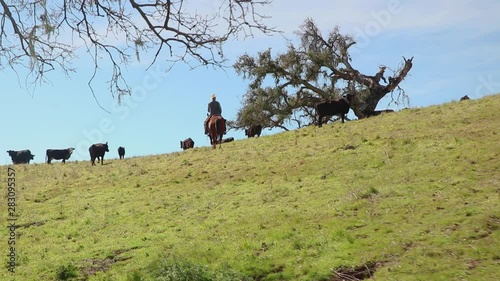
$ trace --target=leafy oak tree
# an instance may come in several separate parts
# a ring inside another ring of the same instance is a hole
[[[76,70],[73,64],[79,45],[94,63],[94,74],[89,77],[89,88],[97,72],[105,60],[111,63],[109,86],[113,97],[130,94],[130,89],[123,74],[122,66],[130,62],[134,58],[139,59],[141,54],[147,52],[154,54],[151,65],[158,60],[166,61],[173,65],[176,61],[186,63],[191,67],[203,66],[224,67],[225,60],[222,47],[226,41],[234,38],[252,36],[255,31],[270,33],[277,31],[264,24],[266,16],[259,13],[259,9],[270,4],[271,0],[219,0],[207,1],[202,5],[185,0],[146,1],[136,0],[63,0],[59,1],[41,0],[16,0],[8,1],[0,0],[0,71],[9,68],[17,73],[27,71],[27,86],[36,85],[37,82],[47,81],[47,74],[55,69],[68,75]]]
[[[255,57],[245,54],[239,57],[234,67],[238,74],[251,81],[242,102],[242,107],[237,114],[237,118],[231,125],[235,128],[243,128],[255,124],[259,124],[269,128],[281,128],[287,130],[291,124],[300,127],[314,123],[316,119],[315,105],[321,101],[338,98],[343,94],[351,93],[355,94],[355,98],[350,107],[358,118],[364,118],[369,111],[375,110],[378,103],[386,94],[391,94],[391,101],[398,103],[408,102],[408,97],[399,85],[404,79],[412,67],[413,58],[407,59],[403,57],[403,63],[386,78],[387,66],[380,66],[377,72],[372,75],[363,74],[353,67],[349,49],[356,43],[351,36],[341,34],[337,26],[326,37],[322,35],[312,19],[307,19],[297,32],[300,37],[300,43],[297,47],[291,43],[285,53],[272,56],[270,49],[261,52]]]

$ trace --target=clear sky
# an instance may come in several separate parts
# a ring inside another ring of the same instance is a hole
[[[69,78],[57,70],[47,77],[51,83],[39,84],[33,92],[23,87],[23,76],[18,77],[8,67],[1,74],[3,84],[0,114],[3,128],[0,140],[0,147],[4,152],[0,164],[11,164],[11,159],[5,151],[30,149],[35,156],[34,163],[44,162],[46,148],[76,147],[76,150],[70,160],[89,160],[88,148],[92,143],[109,141],[110,151],[104,158],[118,158],[117,146],[126,146],[126,157],[168,153],[181,151],[179,141],[191,136],[196,147],[209,146],[209,140],[203,133],[203,123],[211,93],[216,93],[223,108],[223,116],[227,119],[235,119],[249,81],[237,76],[231,68],[224,70],[200,67],[194,70],[177,63],[169,73],[164,72],[170,65],[161,61],[146,72],[147,59],[132,63],[126,69],[134,94],[120,105],[112,98],[105,82],[110,78],[105,71],[95,80],[94,87],[98,101],[110,114],[99,108],[87,85],[93,69],[87,56],[80,54],[80,59],[75,62],[78,71]],[[400,85],[410,97],[410,107],[420,107],[454,101],[466,94],[473,99],[500,92],[500,0],[494,0],[407,0],[338,1],[332,0],[299,1],[295,0],[276,0],[263,13],[273,17],[266,22],[284,32],[284,36],[268,36],[260,34],[242,41],[230,41],[223,49],[230,65],[245,52],[252,55],[271,47],[273,54],[284,51],[287,45],[286,39],[296,40],[294,33],[307,17],[312,18],[325,36],[338,24],[342,33],[352,34],[358,43],[352,57],[354,67],[366,74],[374,74],[382,64],[395,69],[402,61],[402,57],[414,57],[411,73]],[[240,140],[245,137],[243,131],[229,131],[228,135]],[[384,99],[379,103],[379,108],[387,108],[388,100]],[[269,135],[278,132],[265,129],[262,135]],[[199,1],[201,5],[212,5],[213,1]],[[106,65],[101,65],[102,70],[106,70]]]

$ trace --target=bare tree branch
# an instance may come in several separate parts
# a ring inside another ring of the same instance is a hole
[[[131,62],[133,55],[139,61],[141,54],[152,53],[150,66],[162,60],[171,64],[182,62],[193,67],[210,65],[217,68],[224,68],[225,59],[222,47],[224,43],[241,35],[245,37],[252,36],[256,30],[265,34],[279,32],[273,27],[267,26],[264,22],[268,17],[259,13],[259,9],[271,4],[271,0],[250,1],[234,0],[214,0],[214,9],[208,8],[203,12],[198,12],[199,8],[187,0],[176,0],[158,1],[136,0],[121,1],[111,0],[94,0],[84,1],[66,0],[60,1],[16,0],[10,1],[0,0],[0,70],[8,66],[11,70],[28,69],[30,84],[45,81],[47,73],[54,70],[61,71],[67,76],[76,70],[72,65],[76,53],[83,47],[85,54],[89,55],[94,65],[94,71],[89,79],[91,89],[94,78],[104,63],[111,63],[109,89],[113,96],[119,98],[130,93],[130,88],[127,84],[124,72],[122,68]]]

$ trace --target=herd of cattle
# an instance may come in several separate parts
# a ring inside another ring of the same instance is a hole
[[[46,149],[46,162],[50,165],[52,160],[62,160],[62,164],[63,163],[70,158],[75,148],[72,147],[64,149]],[[103,160],[105,152],[109,152],[108,143],[102,143],[94,144],[89,147],[89,151],[91,159],[91,164],[95,166],[95,161],[97,158],[97,162],[103,164]],[[29,164],[30,160],[33,160],[35,155],[33,155],[29,149],[25,150],[15,151],[11,150],[7,151],[12,160],[13,164]],[[124,160],[125,152],[125,148],[120,146],[118,149],[119,158]]]
[[[340,99],[318,103],[316,106],[316,110],[318,118],[317,123],[321,128],[323,117],[339,115],[343,124],[350,107],[350,103],[355,95],[347,94]],[[47,149],[46,154],[46,161],[49,165],[52,160],[62,160],[63,163],[69,159],[75,148],[70,147],[66,149]],[[93,144],[89,149],[91,160],[91,165],[95,165],[95,159],[99,163],[103,164],[103,160],[105,152],[109,152],[108,144],[99,143],[97,144]],[[17,151],[9,150],[8,153],[12,160],[13,164],[29,164],[30,160],[33,160],[35,155],[32,154],[30,150],[25,150]],[[262,125],[255,125],[245,130],[245,134],[248,138],[255,137],[260,137],[262,130]],[[376,110],[363,112],[366,117],[376,116],[385,113],[395,112],[391,109],[384,110]],[[183,141],[180,141],[180,147],[184,150],[194,148],[194,141],[190,138],[188,138]],[[123,159],[125,155],[125,148],[120,146],[118,150],[119,159]],[[223,143],[234,141],[234,138],[230,137],[222,140]],[[460,101],[469,100],[470,98],[466,95],[460,98]]]
[[[346,116],[350,108],[350,103],[353,97],[353,94],[348,94],[339,99],[326,102],[318,103],[316,107],[318,118],[318,126],[321,127],[323,118],[327,116],[339,115],[343,123]],[[46,154],[46,161],[49,165],[52,160],[62,160],[63,163],[69,159],[75,148],[72,147],[64,149],[47,149]],[[108,143],[98,143],[92,145],[89,150],[91,161],[91,165],[95,165],[95,159],[99,163],[103,164],[103,159],[106,152],[109,152]],[[8,152],[14,164],[28,164],[34,157],[30,150],[25,150],[17,151],[9,150]],[[255,137],[260,137],[263,127],[260,125],[255,125],[245,130],[245,134],[248,138]],[[190,138],[188,138],[183,141],[180,141],[180,147],[184,150],[194,148],[195,142]],[[367,113],[367,116],[374,116],[384,112],[392,112],[392,110],[387,110],[383,111],[375,111]],[[120,146],[118,149],[119,158],[123,159],[125,155],[125,148]],[[234,141],[234,138],[230,137],[222,140],[223,143]]]
[[[348,94],[337,100],[319,103],[316,105],[316,109],[318,117],[318,126],[321,127],[323,117],[330,116],[339,115],[344,123],[345,116],[348,112],[350,108],[350,102],[354,96],[352,94]],[[62,160],[63,163],[69,159],[75,148],[71,147],[66,149],[47,149],[46,154],[46,161],[49,165],[53,159],[58,160]],[[91,161],[91,165],[95,165],[95,159],[99,163],[103,164],[103,160],[105,152],[109,152],[108,144],[98,143],[92,145],[89,150]],[[30,150],[25,150],[17,151],[9,150],[8,152],[14,164],[28,164],[34,157]],[[248,138],[255,137],[260,137],[262,130],[262,125],[255,125],[245,130],[245,134]],[[194,148],[195,142],[190,138],[188,138],[183,141],[180,141],[180,147],[184,150]],[[119,158],[123,160],[125,153],[125,148],[120,146],[118,149]],[[222,140],[223,143],[234,141],[234,138],[230,137]],[[374,111],[367,114],[373,116],[382,113],[382,111],[378,112]],[[386,110],[386,112],[393,111],[391,110]]]
[[[64,149],[46,149],[46,163],[51,164],[51,160],[60,160],[64,163],[70,158],[75,148],[72,147]],[[97,158],[97,162],[103,164],[104,153],[109,152],[108,142],[104,143],[100,143],[94,144],[89,147],[89,152],[91,160],[91,165],[95,166],[95,161]],[[29,164],[31,160],[33,160],[35,155],[33,155],[29,149],[25,150],[16,151],[12,150],[7,151],[12,160],[13,164]],[[245,130],[245,134],[249,137],[260,136],[262,129],[262,125],[257,125]],[[180,142],[182,150],[194,148],[194,141],[190,138],[188,138]],[[121,146],[118,149],[118,154],[120,159],[124,159],[125,155],[125,148]],[[234,137],[229,137],[222,140],[225,143],[234,141]]]

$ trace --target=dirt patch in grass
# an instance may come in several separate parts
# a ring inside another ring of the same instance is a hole
[[[26,223],[17,225],[17,228],[25,227],[27,228],[33,226],[40,226],[45,224],[47,222],[45,221],[36,221],[34,222]]]
[[[84,260],[84,266],[80,267],[80,271],[84,276],[88,276],[93,275],[100,271],[106,272],[114,263],[124,261],[132,258],[130,257],[120,257],[121,254],[132,250],[138,249],[140,247],[133,247],[129,249],[122,249],[113,251],[113,253],[107,257],[103,259],[93,258]]]
[[[333,270],[334,275],[330,281],[355,281],[367,279],[372,277],[376,270],[382,266],[383,262],[369,262],[360,266],[352,267],[341,267]]]
[[[343,150],[353,150],[357,148],[357,146],[351,145],[347,145],[343,147],[340,148]]]

